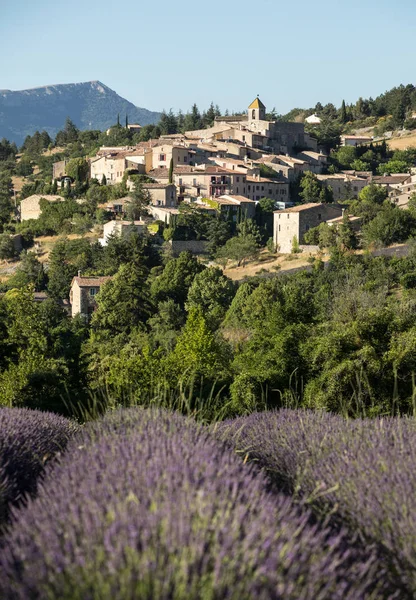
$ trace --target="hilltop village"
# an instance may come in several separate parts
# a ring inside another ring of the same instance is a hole
[[[187,206],[210,215],[219,215],[235,224],[244,219],[255,219],[257,205],[265,199],[271,200],[275,210],[272,236],[275,249],[281,253],[291,253],[294,246],[307,247],[304,235],[324,222],[336,227],[342,223],[344,211],[343,202],[354,200],[367,185],[374,184],[383,187],[398,206],[406,208],[415,186],[416,176],[410,173],[375,175],[370,171],[343,169],[336,173],[328,173],[328,155],[311,134],[306,132],[304,123],[276,121],[266,119],[266,106],[257,97],[249,106],[245,115],[233,116],[216,116],[212,127],[175,134],[168,134],[131,146],[101,146],[96,155],[88,159],[89,179],[105,186],[124,185],[127,194],[97,205],[109,215],[109,220],[103,224],[103,235],[100,241],[104,246],[110,236],[135,229],[139,233],[154,221],[172,227],[180,213],[180,207]],[[41,199],[50,202],[63,201],[62,196],[46,194],[34,194],[23,199],[20,204],[19,215],[22,222],[41,217]],[[321,202],[314,198],[299,205],[293,193],[296,183],[307,174],[312,174],[313,181],[320,189]],[[53,184],[56,190],[70,188],[76,182],[68,171],[69,159],[53,162]],[[179,239],[173,241],[176,248],[203,254],[206,244],[204,240]],[[342,135],[341,147],[352,149],[372,143],[372,137],[360,135]],[[132,219],[127,217],[132,200],[130,192],[139,186],[143,201],[142,210]],[[359,230],[361,218],[351,215],[349,219],[353,228]],[[321,120],[313,114],[305,123],[320,125]],[[140,125],[126,125],[131,132],[140,132]]]

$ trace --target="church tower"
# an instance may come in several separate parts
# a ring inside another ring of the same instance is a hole
[[[248,108],[248,121],[262,121],[266,120],[266,108],[257,95],[257,98],[252,102]]]

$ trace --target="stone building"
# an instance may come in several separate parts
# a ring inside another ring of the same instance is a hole
[[[22,200],[20,204],[20,220],[25,221],[31,219],[37,219],[41,216],[40,200],[43,199],[49,202],[61,202],[65,200],[62,196],[56,195],[50,195],[34,194]]]
[[[342,216],[342,208],[334,204],[309,203],[274,212],[274,243],[281,253],[291,253],[293,245],[294,239],[300,244],[303,244],[305,234],[308,230],[318,226],[322,223],[336,218]]]
[[[145,227],[146,226],[145,222],[140,220],[132,221],[113,220],[104,224],[103,229],[103,238],[100,238],[99,241],[102,246],[106,246],[110,237],[115,235],[122,236],[129,236],[131,233],[136,232],[140,234],[144,233]]]
[[[71,313],[72,317],[81,314],[84,318],[89,319],[96,307],[96,296],[100,290],[101,286],[112,278],[110,277],[81,277],[79,273],[78,277],[74,277],[71,283],[70,295]]]

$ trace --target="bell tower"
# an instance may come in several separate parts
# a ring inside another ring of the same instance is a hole
[[[266,108],[257,95],[257,98],[252,102],[248,108],[248,121],[262,121],[266,120]]]

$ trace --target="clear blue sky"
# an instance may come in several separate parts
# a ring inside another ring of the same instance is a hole
[[[72,0],[64,3],[54,0],[0,0],[0,89],[17,90],[51,84],[99,80],[136,105],[154,110],[189,108],[195,101],[202,110],[213,100],[223,109],[236,110],[245,108],[258,93],[266,106],[283,114],[294,107],[312,107],[318,102],[340,104],[344,97],[348,103],[362,97],[375,96],[400,83],[415,83],[416,48],[414,42],[416,4],[415,0],[323,0],[315,3],[304,0],[212,0],[205,2],[194,0],[137,0],[127,3],[114,0]]]

